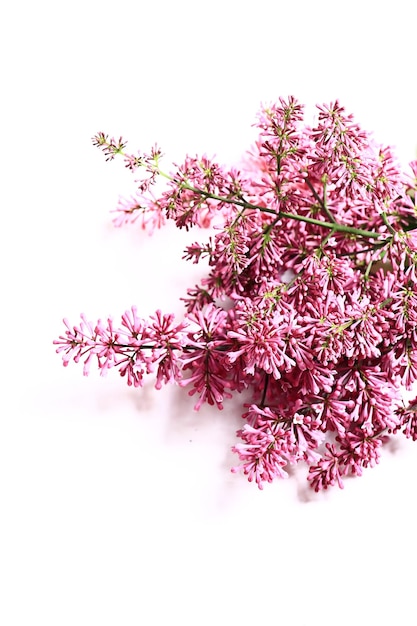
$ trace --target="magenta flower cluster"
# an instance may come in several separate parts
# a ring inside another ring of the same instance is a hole
[[[66,322],[66,332],[54,342],[65,363],[82,361],[85,375],[94,361],[103,374],[115,367],[131,386],[140,387],[148,374],[155,373],[157,389],[170,381],[188,387],[198,410],[204,402],[222,409],[224,401],[243,391],[250,401],[243,404],[243,421],[233,448],[238,460],[232,472],[242,471],[261,488],[276,477],[286,477],[289,465],[305,462],[309,468],[308,481],[317,492],[337,483],[342,488],[344,476],[357,475],[379,462],[382,445],[398,432],[417,440],[417,398],[406,407],[399,393],[402,387],[410,389],[417,378],[417,297],[416,274],[417,252],[417,161],[412,162],[409,173],[401,171],[390,148],[378,146],[336,102],[318,108],[317,122],[311,128],[303,122],[303,107],[292,97],[261,109],[256,124],[260,134],[242,169],[226,169],[208,157],[189,157],[169,174],[160,169],[161,151],[156,147],[148,154],[127,154],[125,141],[99,133],[92,139],[110,161],[119,155],[138,179],[138,195],[119,204],[115,224],[136,222],[150,231],[173,219],[179,228],[213,227],[207,241],[187,246],[183,259],[208,264],[207,276],[184,295],[185,316],[177,323],[173,315],[157,312],[149,320],[140,317],[135,306],[122,315],[120,324],[110,319],[92,324],[83,316],[77,327]],[[154,181],[166,178],[166,188],[156,195]]]

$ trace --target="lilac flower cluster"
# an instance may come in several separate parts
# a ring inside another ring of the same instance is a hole
[[[150,231],[173,219],[179,228],[216,226],[208,241],[187,246],[183,258],[195,264],[205,260],[209,268],[207,276],[184,296],[185,314],[181,323],[158,311],[148,320],[140,318],[135,307],[123,315],[118,326],[110,319],[92,324],[83,316],[79,326],[66,325],[66,332],[54,342],[66,366],[70,360],[83,362],[86,375],[94,359],[102,374],[116,367],[129,385],[142,386],[144,376],[156,371],[156,389],[171,381],[188,388],[196,398],[196,410],[205,402],[220,409],[231,396],[249,389],[252,400],[243,406],[243,424],[233,449],[239,460],[233,472],[241,470],[262,489],[264,483],[287,475],[286,468],[303,460],[309,467],[308,481],[317,492],[337,483],[342,488],[344,475],[361,475],[364,468],[378,464],[382,445],[398,431],[417,440],[417,398],[405,407],[400,395],[401,386],[410,389],[417,378],[417,297],[416,274],[417,252],[417,161],[412,162],[409,174],[400,169],[390,148],[378,146],[336,102],[320,107],[314,128],[303,123],[303,107],[292,97],[261,109],[256,124],[260,134],[243,171],[227,169],[206,157],[189,157],[167,175],[160,167],[161,152],[156,147],[147,155],[125,153],[126,143],[100,133],[92,140],[110,160],[120,154],[130,171],[140,174],[138,196],[119,205],[115,224],[138,221]],[[151,187],[159,176],[168,180],[165,190],[156,196]]]

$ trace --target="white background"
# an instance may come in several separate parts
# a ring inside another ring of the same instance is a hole
[[[0,451],[0,623],[4,626],[41,624],[45,626],[268,624],[285,626],[415,624],[416,497],[417,445],[399,438],[384,452],[381,464],[358,479],[347,481],[345,490],[316,495],[306,488],[304,468],[289,479],[266,487],[263,493],[229,468],[236,460],[229,451],[240,419],[238,406],[228,405],[222,413],[205,408],[194,414],[192,398],[177,388],[130,390],[114,371],[104,380],[95,372],[86,380],[79,365],[64,369],[51,341],[63,331],[62,316],[76,323],[83,310],[91,320],[121,313],[135,303],[144,317],[157,309],[181,313],[180,298],[203,271],[180,260],[185,241],[201,239],[200,232],[185,236],[169,228],[151,238],[134,228],[114,230],[109,213],[120,195],[132,193],[135,184],[121,163],[107,163],[89,139],[99,130],[128,138],[130,148],[147,150],[157,140],[166,154],[165,164],[204,151],[229,165],[239,159],[254,137],[251,126],[260,103],[292,94],[309,107],[338,98],[382,143],[395,144],[404,163],[417,157],[416,35],[413,2],[226,1],[46,2],[7,2],[0,15],[1,77],[1,384]]]

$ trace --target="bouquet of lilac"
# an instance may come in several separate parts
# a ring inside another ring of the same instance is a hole
[[[92,324],[82,315],[80,324],[72,327],[65,319],[66,332],[54,342],[65,363],[83,361],[85,376],[94,360],[103,374],[116,367],[129,384],[140,388],[147,374],[156,373],[156,389],[171,381],[190,388],[189,395],[196,395],[196,410],[205,402],[222,410],[224,400],[246,389],[251,401],[243,404],[243,421],[233,449],[239,460],[232,471],[242,471],[259,485],[287,475],[286,468],[303,460],[309,467],[308,482],[317,492],[337,483],[342,488],[344,475],[361,475],[364,468],[378,464],[382,445],[398,432],[417,440],[417,398],[407,406],[401,399],[400,388],[410,389],[417,376],[417,298],[416,275],[417,253],[417,161],[412,162],[409,174],[402,172],[389,148],[378,146],[336,102],[320,107],[314,128],[303,123],[303,107],[292,97],[261,109],[256,124],[260,135],[248,155],[244,170],[226,169],[206,157],[188,157],[169,174],[160,169],[161,151],[155,147],[148,153],[127,154],[126,143],[99,132],[92,141],[111,161],[119,154],[126,166],[140,178],[137,196],[118,205],[115,225],[136,222],[148,229],[160,228],[168,220],[174,220],[178,228],[215,226],[208,241],[187,246],[183,259],[196,263],[205,258],[209,268],[207,276],[184,296],[185,314],[180,322],[158,310],[150,319],[142,319],[134,305],[116,324],[112,318]],[[156,195],[154,183],[161,177],[167,179],[165,190]]]

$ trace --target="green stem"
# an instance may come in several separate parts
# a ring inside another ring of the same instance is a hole
[[[196,193],[206,198],[216,200],[220,202],[227,203],[240,206],[246,209],[252,209],[275,215],[279,218],[286,218],[313,224],[339,232],[371,238],[379,239],[380,233],[364,230],[333,222],[322,221],[317,219],[281,211],[278,212],[273,209],[256,205],[246,201],[241,201],[231,198],[222,197],[194,187],[185,182],[181,182],[183,188]],[[175,182],[175,179],[170,178]]]
[[[332,229],[326,236],[322,242],[321,242],[319,247],[316,252],[318,258],[321,258],[324,252],[324,249],[329,239],[333,236],[334,230]]]
[[[392,227],[387,218],[386,212],[384,210],[381,214],[383,221],[386,226],[391,233],[391,234],[395,235],[396,233],[395,229]]]
[[[224,203],[232,204],[246,209],[259,210],[265,213],[273,214],[279,219],[283,218],[296,220],[330,229],[334,231],[352,235],[356,235],[369,238],[379,239],[382,235],[373,231],[369,231],[352,227],[334,222],[321,221],[317,219],[276,210],[270,208],[257,205],[241,199],[222,197],[207,191],[194,187],[183,180],[179,180],[163,171],[159,168],[159,164],[155,163],[155,169],[159,175],[177,184],[183,188],[198,194],[207,199],[212,199]],[[321,199],[317,196],[321,206],[328,212],[327,208]],[[328,218],[334,220],[333,215]],[[316,193],[313,187],[313,192]]]
[[[320,197],[308,178],[306,178],[305,181],[310,190],[312,191],[313,195],[319,204],[328,219],[334,223],[337,221],[335,219],[329,210],[324,199],[323,200]],[[325,185],[324,187],[324,197],[325,199]]]
[[[266,373],[265,376],[265,380],[264,385],[260,406],[261,409],[265,407],[265,403],[268,386],[269,381],[269,377]]]

